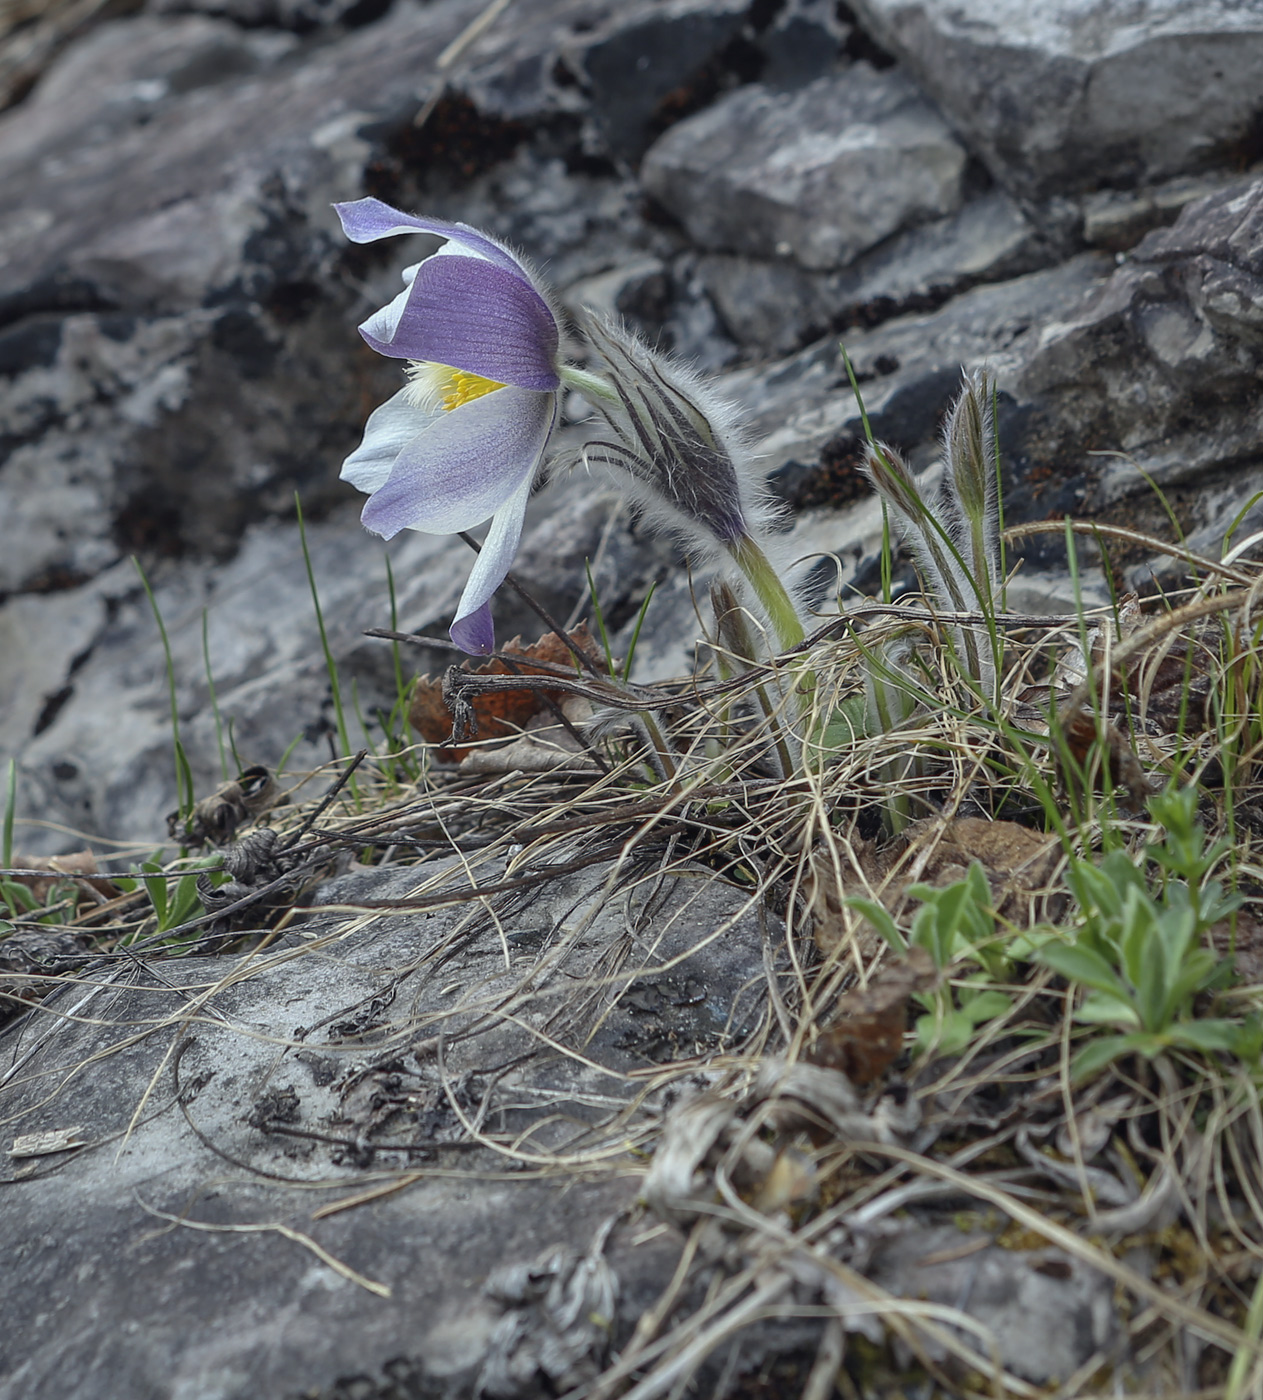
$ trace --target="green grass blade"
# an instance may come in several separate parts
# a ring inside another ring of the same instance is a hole
[[[6,789],[6,803],[3,824],[2,846],[0,852],[4,868],[8,869],[13,867],[14,838],[14,828],[16,813],[16,799],[17,769],[16,760],[9,759]]]
[[[346,759],[352,755],[344,710],[341,685],[337,665],[329,643],[309,548],[299,493],[295,492],[295,506],[305,567],[334,704],[336,729],[341,756]],[[353,795],[358,805],[359,796],[355,776],[351,777],[350,786]]]
[[[164,653],[173,739],[174,761],[180,817],[184,818],[191,814],[195,803],[194,785],[190,765],[180,737],[174,664],[168,633],[153,591],[139,559],[132,555],[132,560],[139,576],[157,624]]]
[[[893,552],[888,509],[884,498],[882,504],[882,543],[880,556],[882,600],[888,606],[892,601]],[[860,416],[866,440],[871,447],[876,445],[854,367],[844,343],[839,341],[839,348]]]
[[[204,665],[216,734],[221,777],[226,782],[230,775],[224,736],[224,725],[219,707],[210,658],[208,632],[208,609],[204,607],[202,613],[202,646]]]
[[[612,678],[617,678],[617,672],[611,644],[589,561],[585,559],[585,572],[588,588],[609,673]]]
[[[630,680],[633,662],[638,641],[647,612],[657,586],[656,580],[651,586],[641,606],[633,632],[629,643],[627,655],[623,667],[623,675],[625,679]]]

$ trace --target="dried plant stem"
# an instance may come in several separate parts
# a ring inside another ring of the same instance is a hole
[[[1196,553],[1183,546],[1124,527],[1092,521],[1051,520],[1030,522],[1009,527],[1004,531],[1003,538],[1006,543],[1041,534],[1063,534],[1066,528],[1084,536],[1098,536],[1136,545],[1180,559],[1194,567],[1246,586],[1255,583],[1256,577],[1248,572]]]

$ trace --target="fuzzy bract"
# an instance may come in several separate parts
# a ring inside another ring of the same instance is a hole
[[[415,232],[446,240],[438,251],[403,272],[404,290],[359,326],[363,338],[377,353],[408,362],[409,383],[369,417],[361,446],[346,459],[340,476],[370,496],[361,515],[364,526],[387,539],[405,528],[439,534],[462,532],[490,520],[490,528],[461,598],[449,634],[464,651],[482,655],[495,647],[489,601],[506,575],[517,550],[531,488],[557,419],[560,383],[558,374],[559,334],[556,317],[523,263],[498,243],[466,225],[410,216],[371,197],[335,206],[347,236],[358,244]]]
[[[647,517],[675,533],[688,547],[709,552],[749,537],[766,515],[762,486],[736,424],[736,411],[707,388],[696,374],[650,349],[617,323],[591,320],[587,334],[608,365],[614,401],[595,401],[614,436],[587,444],[585,460],[611,468]]]

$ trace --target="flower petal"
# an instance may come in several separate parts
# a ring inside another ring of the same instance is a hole
[[[334,205],[346,235],[351,241],[362,244],[401,234],[426,233],[449,240],[471,256],[485,259],[529,281],[528,276],[514,257],[497,243],[465,224],[421,218],[403,213],[374,198],[363,199]]]
[[[385,484],[400,454],[410,441],[426,431],[438,416],[438,412],[428,414],[410,398],[409,389],[402,389],[371,414],[366,424],[361,444],[344,462],[340,477],[364,493],[375,493]]]
[[[539,391],[554,391],[559,385],[556,363],[559,340],[557,324],[549,307],[532,285],[517,275],[481,259],[452,256],[431,258],[422,265],[408,290],[359,326],[362,336],[373,349],[387,356],[441,363],[506,384]]]
[[[558,413],[556,395],[509,387],[485,395],[450,412],[443,412],[401,449],[388,478],[367,503],[362,514],[363,525],[388,539],[404,528],[439,534],[466,530],[490,518],[514,494],[532,482]]]
[[[484,603],[472,613],[454,621],[449,629],[449,635],[456,646],[470,655],[486,655],[494,651],[494,625],[489,603]]]
[[[503,581],[511,566],[519,545],[531,484],[528,479],[497,511],[460,600],[456,617],[449,630],[452,641],[470,654],[486,654],[494,649],[494,635],[489,600]]]

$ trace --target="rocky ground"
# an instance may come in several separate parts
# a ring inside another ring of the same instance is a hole
[[[567,305],[608,308],[722,378],[748,410],[775,485],[796,510],[795,544],[819,560],[818,599],[873,576],[873,516],[854,470],[858,420],[836,350],[844,332],[877,430],[924,466],[963,365],[991,364],[1000,382],[1009,521],[1075,512],[1166,526],[1163,509],[1137,467],[1159,481],[1194,543],[1211,546],[1253,493],[1259,437],[1257,121],[1249,82],[1263,39],[1247,11],[1185,3],[1147,6],[1144,23],[1115,21],[1109,8],[972,16],[940,6],[676,3],[515,0],[481,38],[444,66],[438,61],[476,13],[460,3],[292,7],[161,4],[68,33],[27,95],[0,118],[0,169],[11,195],[0,223],[0,503],[7,545],[0,560],[0,748],[21,758],[20,816],[116,840],[148,840],[171,804],[168,715],[158,634],[131,557],[143,562],[173,641],[179,712],[199,785],[219,773],[206,664],[245,761],[274,764],[296,737],[296,768],[328,754],[330,699],[294,527],[294,492],[302,493],[333,654],[372,712],[388,669],[360,631],[389,621],[382,547],[356,526],[356,502],[336,471],[395,372],[360,343],[352,326],[394,288],[405,246],[347,247],[329,205],[365,192],[495,230],[542,264]],[[580,600],[583,558],[596,556],[612,509],[588,488],[539,500],[519,570],[566,613]],[[400,621],[412,631],[442,630],[464,562],[460,543],[413,537],[396,546]],[[598,578],[605,610],[621,623],[655,577],[673,584],[671,556],[616,521]],[[692,639],[686,588],[660,593],[649,675],[679,672]],[[50,827],[22,828],[23,849],[59,850],[77,839]],[[1033,552],[1019,581],[1047,601],[1051,560]],[[503,628],[530,624],[506,599]]]
[[[1263,528],[1263,111],[1263,17],[1228,0],[1014,4],[928,0],[513,0],[471,35],[483,5],[468,0],[155,0],[14,12],[1,64],[0,180],[0,753],[17,759],[16,848],[31,858],[81,848],[155,850],[176,799],[166,661],[138,561],[169,634],[178,718],[200,796],[220,782],[223,719],[243,763],[306,771],[332,756],[334,711],[294,506],[298,493],[329,646],[371,743],[395,694],[390,647],[362,633],[392,623],[384,547],[358,525],[359,497],[336,478],[371,409],[397,387],[394,368],[361,344],[354,325],[395,293],[408,241],[347,246],[330,204],[364,195],[493,230],[544,268],[567,309],[606,309],[711,373],[745,410],[775,491],[793,511],[787,547],[818,610],[876,588],[881,516],[856,468],[863,430],[838,347],[845,340],[875,432],[927,468],[962,369],[988,365],[997,376],[1006,524],[1079,515],[1171,536],[1170,509],[1190,547],[1210,556]],[[386,1020],[316,1037],[338,1064],[289,1043],[388,987],[424,941],[424,991],[408,983],[408,1024],[446,1024],[449,984],[477,983],[479,1015],[511,998],[490,968],[517,974],[533,928],[585,980],[617,937],[561,908],[608,896],[601,872],[591,887],[548,896],[557,907],[475,929],[449,967],[447,924],[309,922],[293,948],[340,930],[317,974],[279,947],[258,979],[241,984],[209,954],[174,974],[136,965],[55,1028],[10,1034],[6,1119],[15,1134],[70,1128],[97,1147],[46,1173],[17,1166],[0,1206],[11,1253],[0,1396],[136,1397],[543,1395],[582,1385],[670,1281],[681,1239],[638,1217],[581,1265],[603,1221],[634,1205],[642,1180],[614,1158],[608,1124],[666,1112],[648,1066],[712,1058],[767,1035],[768,1002],[738,1015],[746,978],[783,978],[784,936],[748,902],[710,891],[679,948],[623,909],[627,986],[673,977],[666,1050],[638,1024],[566,1024],[567,1074],[539,1067],[503,1024],[465,1060],[362,1064],[360,1040]],[[536,496],[515,572],[559,615],[583,614],[589,559],[606,616],[624,641],[650,584],[659,584],[637,656],[643,681],[688,670],[697,627],[685,570],[599,483],[560,476]],[[293,1193],[361,1171],[363,1192],[392,1180],[352,1091],[388,1076],[452,1152],[412,1188],[314,1226]],[[1017,1282],[996,1262],[991,1298],[1063,1282],[1067,1345],[1020,1369],[1023,1318],[982,1312],[1029,1385],[1065,1377],[1111,1342],[1104,1276],[1057,1261]],[[550,1116],[538,1105],[605,1125],[573,1150],[593,1159],[563,1188],[521,1156],[460,1178],[470,1125],[491,1114],[502,1138]],[[468,567],[462,542],[414,534],[389,546],[400,628],[442,636]],[[707,1361],[717,1393],[799,1393],[812,1369],[820,1326],[785,1320]],[[1016,612],[1060,612],[1074,604],[1061,543],[1027,545],[1008,600]],[[1082,582],[1088,600],[1172,579],[1172,560],[1123,546]],[[780,1353],[798,1359],[797,1389],[728,1391]],[[892,1291],[914,1292],[888,1239],[854,1266]],[[258,1123],[313,1124],[342,1113],[341,1146],[265,1132]],[[483,1288],[494,1263],[521,1264],[566,1245],[529,1280]],[[249,1227],[250,1238],[187,1232],[145,1210]],[[501,635],[539,627],[509,594],[496,600]],[[325,888],[324,902],[398,895],[375,885]],[[794,1279],[799,1312],[828,1296],[825,1279]],[[100,1056],[139,1024],[163,1033]],[[436,671],[448,658],[421,647],[408,659]],[[315,1234],[339,1267],[291,1236]],[[556,1009],[531,1003],[536,1031]]]

